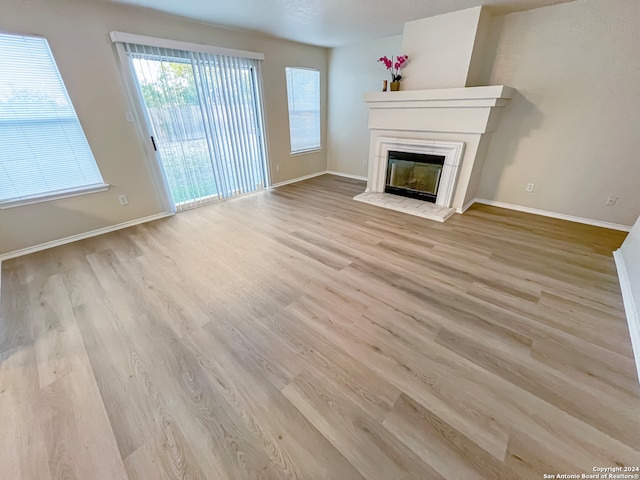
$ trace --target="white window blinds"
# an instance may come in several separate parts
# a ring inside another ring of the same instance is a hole
[[[0,34],[0,205],[27,203],[31,200],[53,198],[86,191],[93,191],[106,188],[71,102],[47,42],[45,38]]]
[[[287,67],[286,72],[290,131],[291,153],[298,153],[321,148],[320,117],[320,72],[311,69]]]
[[[164,177],[177,211],[184,210],[264,188],[267,184],[266,151],[263,139],[262,101],[259,86],[261,62],[253,58],[245,58],[126,43],[124,47],[143,103]]]

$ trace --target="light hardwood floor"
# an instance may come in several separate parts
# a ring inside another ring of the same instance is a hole
[[[640,466],[640,393],[611,252],[621,244],[623,233],[479,205],[441,224],[352,201],[350,197],[363,190],[363,182],[327,176],[176,215],[166,219],[3,262],[0,333],[0,479],[281,479],[540,479],[546,474],[592,472],[593,467]]]

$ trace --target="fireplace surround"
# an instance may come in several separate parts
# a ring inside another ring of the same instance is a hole
[[[512,89],[505,86],[487,86],[444,89],[367,93],[364,98],[369,107],[370,147],[368,165],[367,187],[364,193],[356,196],[356,200],[443,222],[456,212],[461,213],[473,202],[492,131],[496,128],[501,110],[512,96]],[[412,198],[400,197],[391,193],[385,192],[389,151],[438,155],[445,157],[435,204]]]

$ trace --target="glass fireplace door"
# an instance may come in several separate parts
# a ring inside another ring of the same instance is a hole
[[[387,192],[428,201],[435,202],[443,169],[444,157],[429,155],[412,154],[401,152],[389,152],[385,191]]]
[[[388,179],[387,184],[391,186],[396,187],[420,191],[436,195],[438,188],[442,170],[442,166],[438,165],[419,163],[401,160],[394,160],[390,162],[388,170]]]

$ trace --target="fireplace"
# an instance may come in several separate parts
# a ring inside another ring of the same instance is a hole
[[[407,152],[389,151],[388,156],[385,192],[435,203],[445,160],[445,156]]]
[[[364,94],[369,108],[370,145],[368,165],[367,186],[365,192],[354,197],[358,201],[442,222],[457,212],[462,213],[475,199],[485,157],[491,138],[491,132],[496,128],[500,112],[512,95],[511,87],[491,86],[391,92],[375,92]],[[426,162],[407,157],[397,158],[397,154],[422,154]]]
[[[455,142],[429,139],[376,136],[374,150],[375,162],[370,165],[370,172],[367,191],[353,198],[356,200],[440,221],[444,221],[456,211],[452,206],[456,182],[460,169],[464,152],[464,142]]]

